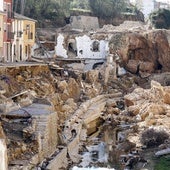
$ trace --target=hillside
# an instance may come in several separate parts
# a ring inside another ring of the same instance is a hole
[[[81,14],[86,15],[90,15],[97,16],[99,19],[101,24],[110,24],[117,25],[117,20],[127,19],[128,20],[138,20],[142,21],[144,17],[136,17],[135,19],[130,16],[127,17],[127,12],[132,14],[133,16],[134,14],[138,16],[139,12],[134,7],[129,4],[126,3],[126,0],[122,1],[118,0],[109,0],[105,1],[99,0],[95,1],[89,0],[82,1],[82,0],[48,0],[41,0],[37,1],[31,0],[24,1],[14,0],[14,11],[17,12],[34,19],[38,21],[38,22],[37,26],[43,28],[49,27],[51,28],[62,27],[66,24],[67,24],[71,15],[77,15]],[[123,16],[122,18],[122,14],[123,12]],[[124,16],[125,14],[126,12],[126,16]]]

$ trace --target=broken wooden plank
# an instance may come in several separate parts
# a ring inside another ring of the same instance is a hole
[[[24,91],[23,91],[8,98],[9,99],[11,99],[19,96],[25,94],[29,92],[28,90]]]
[[[42,78],[40,77],[36,77],[34,78],[30,78],[26,79],[26,81],[37,80]]]

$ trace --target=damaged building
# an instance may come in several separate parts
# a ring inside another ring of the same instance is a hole
[[[70,59],[75,59],[79,60],[84,61],[85,66],[84,70],[88,70],[93,68],[95,64],[100,64],[104,62],[109,53],[109,49],[108,45],[109,43],[107,35],[106,37],[94,36],[95,35],[95,30],[99,29],[99,25],[97,17],[85,16],[74,16],[72,17],[71,18],[71,22],[68,30],[68,26],[64,31],[62,30],[58,30],[56,35],[56,39],[55,54],[57,58]]]
[[[78,29],[77,30],[73,29],[69,26],[58,30],[56,38],[55,55],[57,60],[61,59],[66,60],[81,60],[84,65],[84,71],[96,68],[98,65],[110,60],[113,66],[116,64],[118,68],[117,72],[123,68],[123,72],[126,70],[133,74],[137,74],[143,77],[147,77],[154,72],[158,72],[168,70],[169,64],[169,30],[159,30],[149,29],[148,26],[141,22],[127,21],[118,26],[108,25],[104,25],[103,28],[94,28],[87,31],[82,30]],[[157,49],[161,49],[161,53],[156,53]],[[158,42],[161,40],[161,44]]]

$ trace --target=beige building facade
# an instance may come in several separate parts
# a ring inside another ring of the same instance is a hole
[[[0,13],[0,59],[2,59],[3,55],[3,35],[4,27],[3,24],[4,26],[3,18],[4,14],[1,10]]]
[[[18,61],[24,61],[29,60],[29,59],[31,56],[31,49],[35,42],[35,26],[36,20],[34,20],[32,19],[19,14],[15,13],[14,19],[15,17],[15,19],[13,23],[13,32],[15,33],[14,36],[14,41],[12,45],[12,60],[13,62]]]

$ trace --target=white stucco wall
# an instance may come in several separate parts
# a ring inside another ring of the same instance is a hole
[[[0,0],[0,11],[4,11],[3,8],[4,8],[3,1],[5,0]]]
[[[92,40],[89,36],[85,35],[83,36],[77,36],[75,39],[77,50],[77,56],[75,57],[79,58],[96,59],[104,59],[108,55],[109,51],[108,41],[104,40],[99,40],[101,41],[96,40]],[[55,48],[55,52],[57,56],[62,56],[60,57],[69,58],[67,50],[64,48],[63,44],[65,43],[64,40],[64,36],[61,34],[60,34],[57,39],[57,44]],[[97,51],[92,51],[92,45],[94,41],[97,41],[99,44],[99,50]]]
[[[55,47],[55,53],[56,55],[61,57],[68,58],[67,51],[64,47],[63,45],[64,43],[64,36],[62,34],[59,34],[58,38],[57,36],[57,45]]]
[[[12,61],[16,61],[17,59],[17,61],[24,60],[24,54],[23,49],[21,52],[20,47],[21,46],[23,47],[24,42],[23,37],[23,33],[20,38],[20,35],[18,38],[17,34],[19,31],[23,31],[23,24],[22,20],[15,19],[12,24],[12,28],[14,33],[15,33],[14,38],[14,40],[12,44]],[[15,52],[14,49],[14,45],[15,47]],[[19,53],[22,52],[22,54]],[[22,58],[19,57],[21,56]]]
[[[101,41],[96,40],[92,40],[86,35],[82,36],[76,37],[77,49],[77,57],[80,58],[94,58],[92,59],[101,58],[105,58],[108,54],[109,49],[108,44],[108,42],[104,40],[99,40]],[[98,41],[99,43],[99,51],[94,52],[93,50],[92,52],[92,45],[94,41]]]

